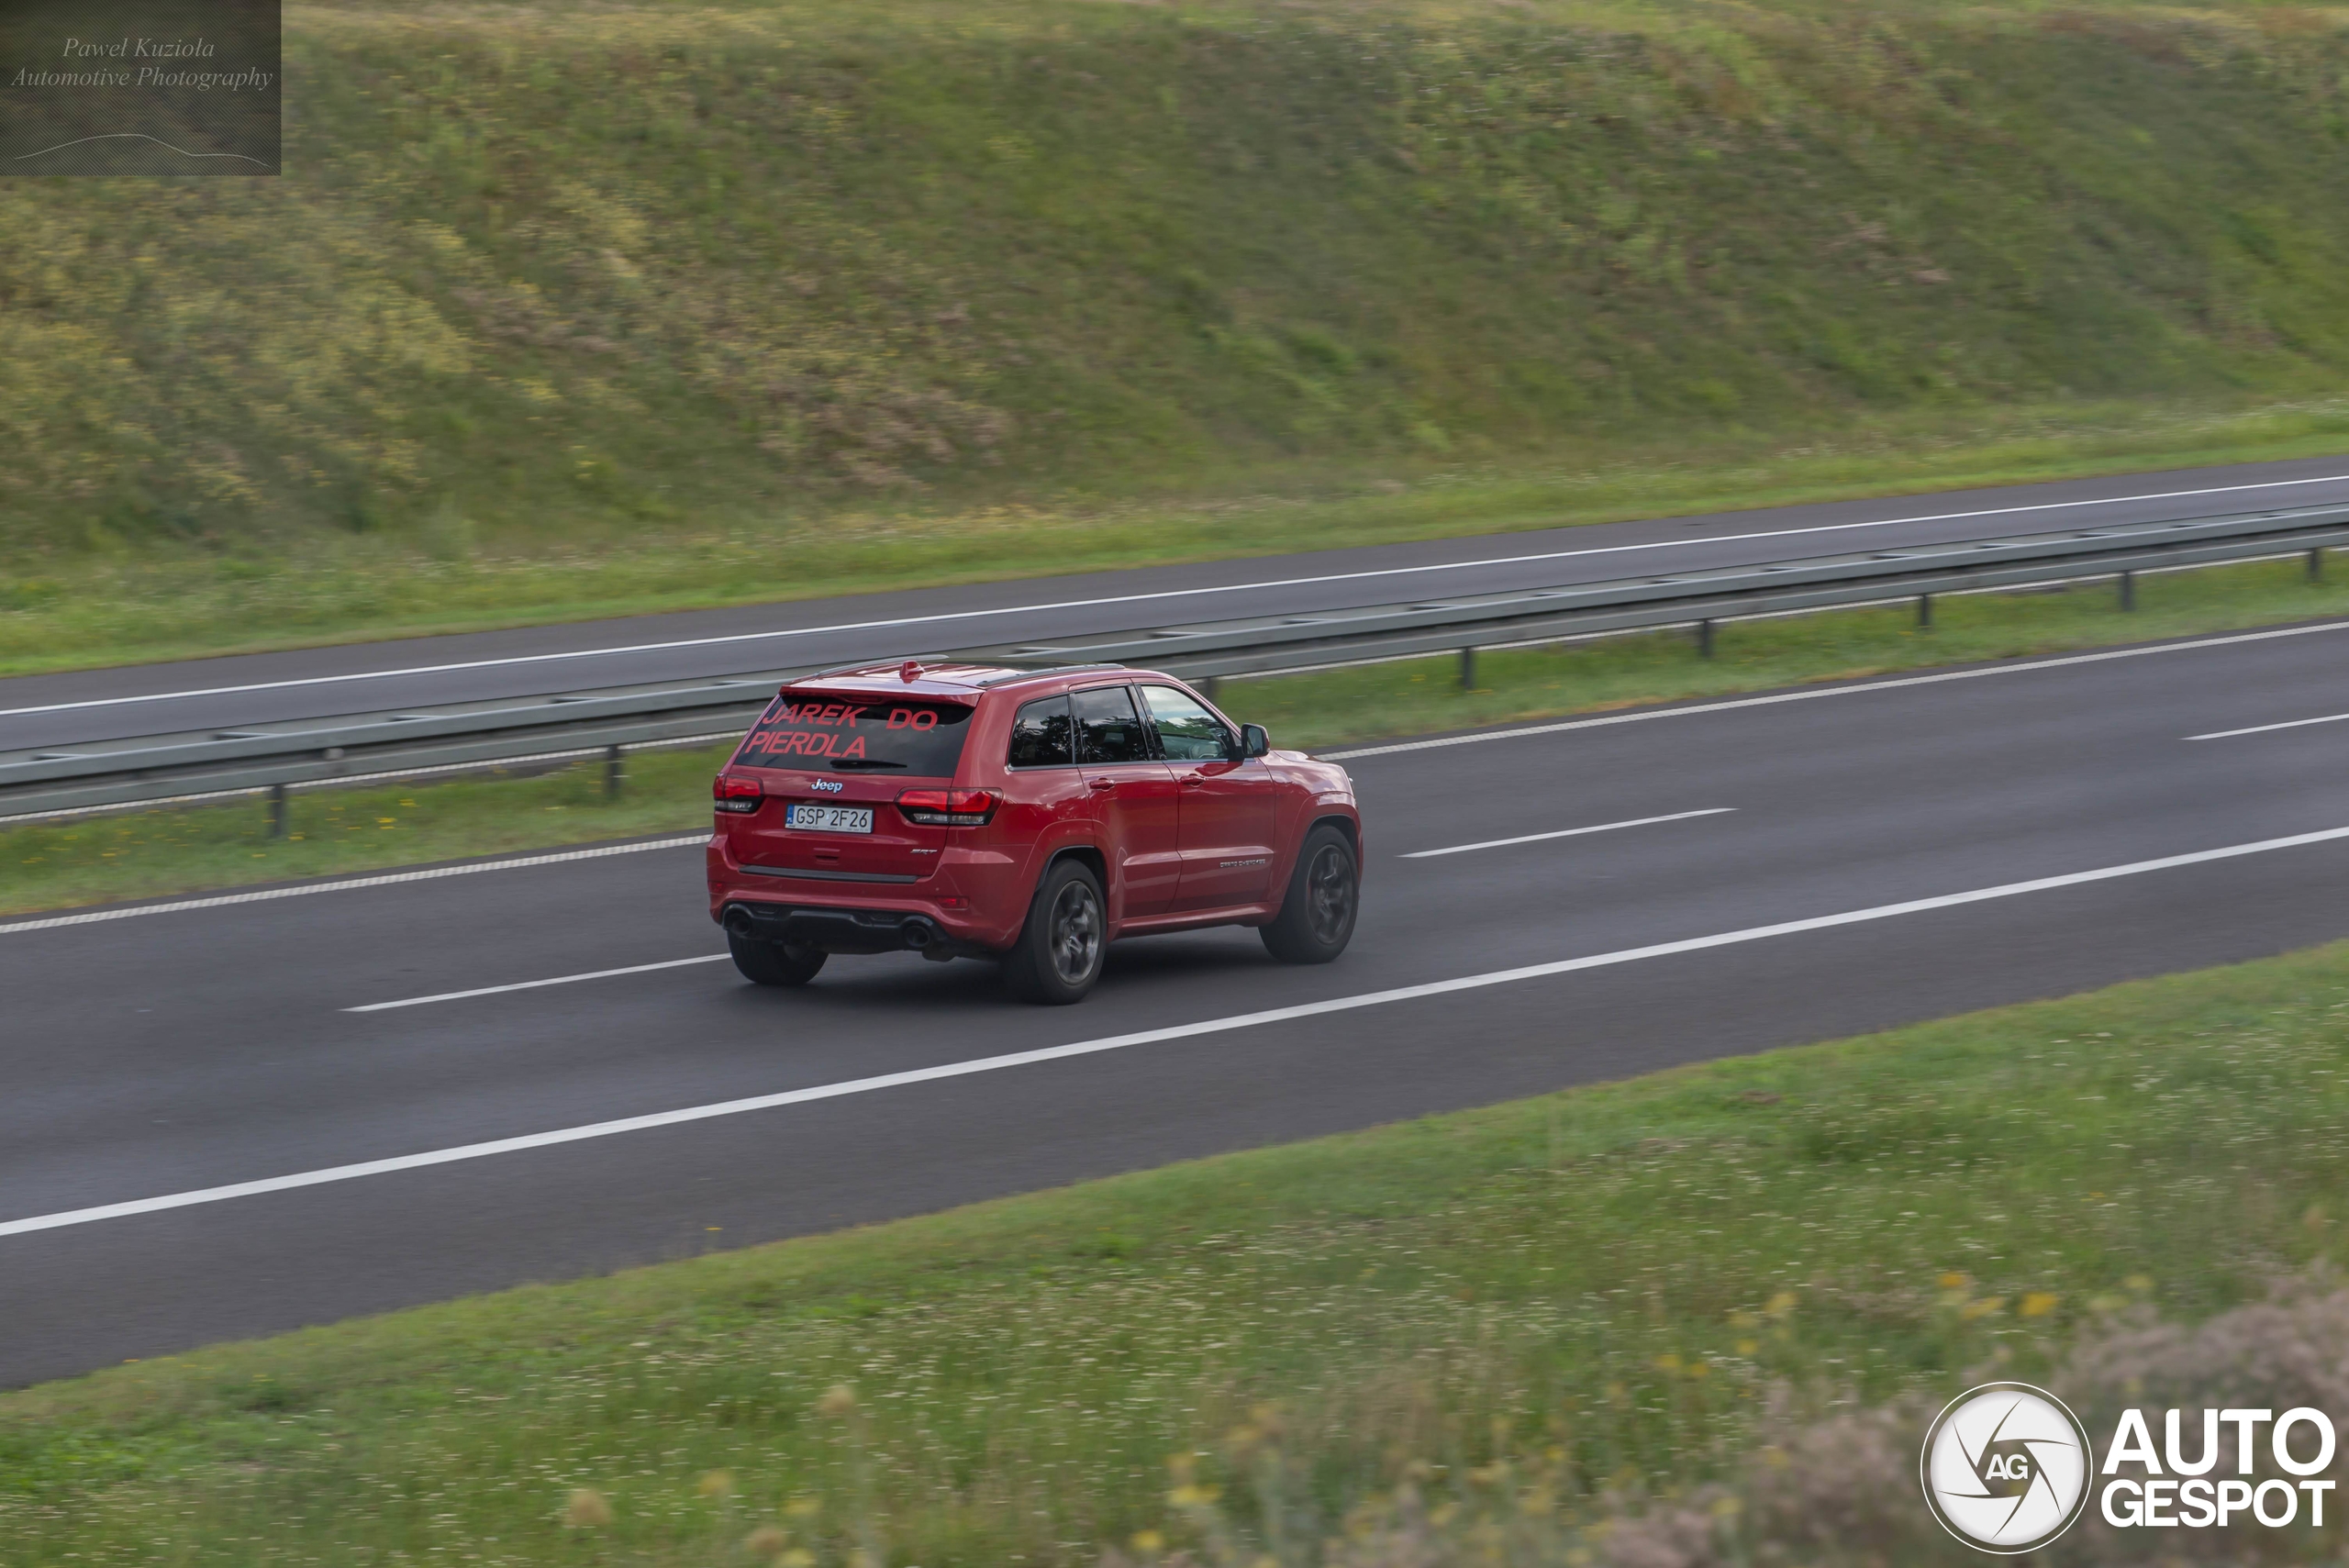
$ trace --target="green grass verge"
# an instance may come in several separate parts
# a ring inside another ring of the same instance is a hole
[[[1932,630],[1920,630],[1907,607],[1838,612],[1720,628],[1714,659],[1699,660],[1680,630],[1558,648],[1480,654],[1475,690],[1461,691],[1453,660],[1424,660],[1227,684],[1221,701],[1240,719],[1266,724],[1280,744],[1315,748],[1642,703],[1766,689],[1877,673],[2349,614],[2349,569],[2336,562],[2327,581],[2308,583],[2298,562],[2260,562],[2140,579],[2138,611],[2121,614],[2110,585],[2080,585],[2061,592],[1943,598]],[[417,784],[295,795],[289,840],[268,839],[265,806],[257,800],[0,828],[0,915],[659,832],[689,831],[708,822],[707,781],[727,748],[634,754],[621,798],[604,797],[599,762],[538,777]]]
[[[2349,46],[2336,9],[2135,5],[1563,4],[1095,4],[1085,0],[779,0],[605,4],[582,16],[473,0],[332,0],[288,11],[287,71],[304,85],[282,180],[229,182],[9,181],[0,207],[0,667],[11,669],[1390,537],[1874,488],[2293,449],[2277,431],[2223,428],[2265,405],[2335,397],[2349,354]],[[2296,421],[2342,446],[2337,408]]]
[[[1169,1456],[1196,1456],[1197,1483],[1230,1485],[1230,1430],[1278,1431],[1297,1479],[1289,1526],[1318,1540],[1345,1506],[1415,1465],[1440,1495],[1498,1455],[1549,1453],[1543,1506],[1574,1515],[1608,1485],[1670,1488],[1723,1470],[1768,1440],[1749,1420],[1772,1385],[1827,1385],[1865,1401],[1942,1390],[1992,1358],[2027,1376],[2084,1321],[2135,1299],[2190,1319],[2259,1294],[2264,1272],[2338,1255],[2349,1204],[2349,945],[1194,1163],[835,1235],[453,1303],[186,1355],[0,1397],[0,1556],[12,1562],[740,1562],[753,1528],[830,1563],[1090,1563],[1099,1543],[1157,1529],[1179,1546],[1190,1517],[1166,1501]]]
[[[1219,495],[1103,506],[1028,504],[857,511],[804,533],[741,525],[711,532],[671,529],[530,547],[466,538],[451,547],[393,533],[308,539],[281,550],[99,552],[45,562],[13,584],[0,572],[0,675],[531,625],[816,596],[1493,533],[2122,473],[2328,455],[2349,450],[2349,404],[2321,402],[2246,410],[2108,406],[1859,417],[1835,433],[1792,440],[1722,431],[1625,438],[1601,456],[1562,452],[1552,464],[1433,473],[1363,462],[1341,477],[1265,473],[1258,485]]]
[[[271,838],[266,803],[261,799],[59,820],[0,829],[0,914],[118,901],[197,890],[305,878],[704,828],[709,819],[709,779],[732,749],[721,746],[630,753],[620,796],[607,797],[600,760],[533,775],[495,774],[293,794],[285,839]]]

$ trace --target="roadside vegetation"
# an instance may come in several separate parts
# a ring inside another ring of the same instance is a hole
[[[282,180],[11,182],[0,206],[0,670],[34,668],[1584,520],[1697,507],[2344,448],[2339,376],[2349,357],[2349,40],[2326,7],[1640,2],[1097,5],[1087,0],[823,0],[533,8],[457,0],[328,0],[288,7],[286,68],[301,81]]]
[[[1240,721],[1264,723],[1281,746],[1318,749],[1639,704],[1752,691],[1908,669],[2336,617],[2349,613],[2349,567],[2334,559],[2325,580],[2310,583],[2299,561],[2256,562],[2138,578],[2138,609],[2121,613],[2110,584],[1936,599],[1933,627],[1920,629],[1907,605],[1720,626],[1714,658],[1699,659],[1686,630],[1669,630],[1542,649],[1480,652],[1473,689],[1462,689],[1455,658],[1426,659],[1224,684],[1219,702]],[[270,839],[266,805],[259,798],[0,827],[0,916],[703,828],[709,822],[708,780],[730,747],[631,752],[619,796],[606,795],[600,760],[519,779],[489,775],[295,794],[286,839]]]
[[[1933,416],[1865,419],[1795,441],[1677,436],[1653,446],[1628,436],[1577,467],[1558,455],[1546,471],[1453,467],[1405,480],[1363,468],[1323,484],[1199,498],[841,512],[803,534],[745,527],[718,531],[664,530],[531,546],[506,539],[447,550],[391,532],[308,539],[284,553],[164,548],[31,558],[46,574],[0,582],[0,675],[548,623],[795,598],[1558,527],[2127,472],[2326,455],[2349,450],[2349,404],[2323,399],[2232,414],[2169,406],[1980,411],[1960,429]]]
[[[2303,1388],[2341,1365],[2349,1307],[2329,1294],[2349,1210],[2349,945],[1118,1178],[885,1226],[467,1300],[126,1367],[0,1396],[0,1557],[13,1563],[296,1562],[1051,1564],[1104,1561],[1383,1564],[1939,1561],[1961,1554],[1903,1502],[1913,1484],[1913,1414],[1986,1373],[2061,1379],[2087,1401],[2153,1399],[2222,1373],[2230,1391]],[[2296,1276],[2299,1307],[2261,1307],[2277,1276]]]
[[[732,750],[724,746],[633,752],[626,758],[624,787],[617,798],[606,795],[601,760],[529,774],[486,774],[291,793],[285,837],[272,837],[265,798],[40,821],[0,829],[0,915],[336,874],[707,828],[710,777]]]

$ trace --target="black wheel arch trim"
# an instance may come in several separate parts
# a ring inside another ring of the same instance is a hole
[[[1323,825],[1335,825],[1344,835],[1350,846],[1359,854],[1359,840],[1358,823],[1354,817],[1344,813],[1324,812],[1308,822],[1299,841],[1301,846],[1303,839]]]

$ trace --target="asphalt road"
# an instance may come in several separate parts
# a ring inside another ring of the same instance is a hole
[[[1353,951],[1325,969],[1282,968],[1241,930],[1122,943],[1098,992],[1077,1008],[1037,1009],[1003,1000],[989,964],[842,957],[804,992],[762,992],[710,962],[369,1012],[344,1008],[717,954],[687,846],[38,929],[0,926],[0,1385],[21,1384],[233,1337],[868,1221],[1140,1167],[2268,952],[2349,934],[2349,722],[2188,738],[2349,711],[2349,626],[2009,665],[1976,678],[1905,678],[1352,756],[1370,834],[1365,912]],[[827,1097],[549,1142],[543,1136],[623,1118],[846,1084]],[[380,1160],[377,1173],[165,1208],[149,1200]],[[2143,862],[2325,832],[2340,836],[2186,864]],[[1675,819],[1426,857],[1422,851],[1662,817]],[[964,1071],[1003,1053],[1107,1040],[1110,1049]],[[427,1165],[414,1157],[510,1138],[523,1147]],[[118,1204],[132,1211],[27,1230],[21,1221]],[[1509,977],[1505,972],[1608,955],[1609,962]]]
[[[1800,506],[745,607],[0,680],[0,749],[68,745],[116,738],[292,720],[415,705],[478,700],[666,681],[1225,617],[1297,613],[1837,553],[1858,549],[1999,537],[2099,524],[2199,517],[2349,499],[2349,459],[2330,458]]]

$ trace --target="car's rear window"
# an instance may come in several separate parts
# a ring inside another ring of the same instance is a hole
[[[879,701],[785,692],[776,698],[742,743],[734,761],[743,766],[886,772],[950,778],[956,769],[973,709],[961,704]]]

